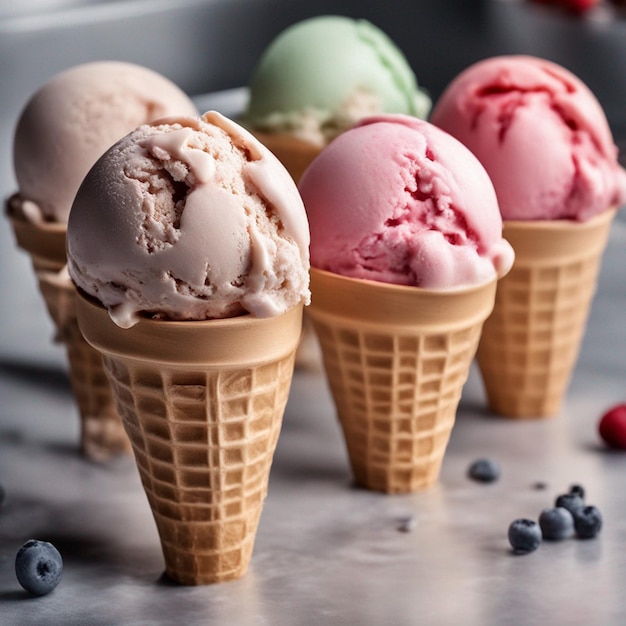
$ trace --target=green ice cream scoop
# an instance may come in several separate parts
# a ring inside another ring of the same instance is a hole
[[[270,45],[262,56],[250,82],[249,104],[243,118],[246,125],[272,132],[295,131],[304,134],[315,125],[327,135],[336,134],[365,115],[381,113],[402,113],[425,118],[431,107],[430,98],[418,88],[416,77],[402,52],[386,34],[368,21],[330,15],[308,19],[297,23],[282,32]]]

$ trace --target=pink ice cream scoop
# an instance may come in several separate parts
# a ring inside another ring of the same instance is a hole
[[[242,127],[213,111],[199,117],[170,118],[138,127],[108,150],[89,171],[74,200],[68,224],[67,245],[69,273],[78,287],[101,302],[118,325],[129,328],[144,314],[162,319],[191,320],[232,317],[248,312],[258,317],[275,316],[309,299],[309,233],[305,210],[293,180],[277,158]]]
[[[626,198],[626,176],[617,159],[618,154],[605,114],[592,92],[572,73],[552,62],[528,56],[500,56],[478,62],[461,73],[445,90],[431,114],[430,121],[459,139],[479,158],[493,180],[503,218],[507,220],[552,220],[565,218],[584,221],[612,206],[619,206]]]
[[[311,237],[311,262],[313,266],[349,277],[427,288],[446,289],[478,284],[505,274],[511,267],[514,255],[509,243],[502,239],[502,222],[493,185],[481,164],[459,141],[429,123],[405,115],[389,115],[367,119],[335,139],[307,169],[300,182],[299,187],[309,218]]]

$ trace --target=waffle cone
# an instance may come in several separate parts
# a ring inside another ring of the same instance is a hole
[[[499,282],[494,312],[485,323],[477,354],[477,358],[491,410],[501,415],[516,418],[548,417],[558,413],[575,365],[596,286],[601,260],[615,211],[611,209],[584,223],[566,220],[552,221],[505,222],[503,235],[515,249],[516,256],[512,271]]]
[[[238,578],[247,571],[267,489],[270,469],[291,384],[295,351],[301,330],[302,307],[297,307],[278,317],[262,319],[249,316],[200,322],[175,322],[143,320],[126,331],[116,326],[103,308],[79,294],[78,303],[79,324],[86,339],[102,353],[120,413],[133,446],[136,463],[158,529],[168,576],[183,584],[198,585]]]
[[[35,272],[45,271],[54,272],[60,271],[66,265],[66,228],[65,224],[44,222],[37,224],[12,216],[9,211],[9,217],[18,246],[29,254],[34,268]],[[10,199],[8,205],[10,212]]]
[[[326,374],[343,432],[355,480],[369,489],[391,493],[409,492],[429,488],[437,481],[463,387],[478,343],[483,323],[492,310],[497,281],[469,289],[442,292],[348,278],[312,268],[311,273],[312,302],[309,311],[320,342]]]
[[[56,337],[65,345],[69,363],[69,372],[73,393],[79,409],[81,450],[88,457],[95,460],[103,460],[124,452],[130,452],[130,443],[117,412],[100,354],[82,338],[76,318],[76,291],[70,280],[61,278],[58,274],[66,264],[65,237],[65,225],[48,223],[36,224],[10,217],[18,245],[30,255],[43,299],[56,328]]]
[[[280,133],[267,133],[254,131],[255,137],[269,149],[278,158],[288,171],[296,183],[297,183],[305,170],[308,166],[321,151],[322,147],[318,146],[313,143],[300,139],[292,135]]]

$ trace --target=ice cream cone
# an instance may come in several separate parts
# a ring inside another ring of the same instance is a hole
[[[297,183],[305,170],[308,166],[321,151],[322,147],[313,143],[285,133],[268,133],[254,131],[254,136],[275,154],[289,172],[293,179]]]
[[[321,346],[327,378],[337,410],[356,482],[370,489],[391,493],[403,493],[429,488],[437,481],[463,387],[478,343],[483,323],[492,310],[496,288],[496,281],[472,288],[449,291],[435,291],[348,278],[312,268],[311,273],[312,304],[309,309]]]
[[[516,257],[512,270],[499,284],[493,313],[485,323],[477,357],[491,410],[501,415],[516,418],[536,418],[552,416],[558,412],[576,362],[596,284],[601,260],[615,211],[609,210],[586,222],[576,222],[568,220],[548,221],[505,221],[503,235],[515,249]]]
[[[69,372],[73,393],[78,405],[81,423],[80,428],[81,449],[86,456],[95,460],[103,460],[124,452],[130,452],[130,445],[115,406],[100,354],[83,340],[76,319],[76,291],[69,277],[59,274],[66,264],[65,241],[65,225],[54,223],[35,224],[10,215],[18,246],[29,253],[47,309],[55,325],[57,339],[65,344],[69,363]]]
[[[247,571],[267,489],[269,474],[291,383],[295,351],[301,330],[302,310],[301,305],[280,316],[262,319],[245,316],[220,320],[176,322],[143,320],[128,330],[117,327],[102,307],[79,294],[78,319],[85,338],[102,353],[120,413],[131,441],[139,473],[158,529],[168,577],[183,584],[198,585],[238,578]]]

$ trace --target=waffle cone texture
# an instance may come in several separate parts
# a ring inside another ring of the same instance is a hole
[[[28,252],[48,311],[56,327],[56,337],[66,348],[69,365],[69,373],[74,397],[78,406],[80,418],[80,443],[82,452],[91,459],[102,461],[121,453],[130,453],[130,443],[117,412],[100,354],[84,340],[78,326],[76,315],[76,291],[70,280],[62,280],[57,276],[66,263],[65,240],[66,230],[64,225],[53,223],[35,224],[15,218],[11,219],[18,246]]]
[[[449,291],[436,291],[349,278],[312,268],[311,273],[312,302],[309,310],[322,350],[325,371],[343,433],[355,481],[366,488],[387,493],[406,493],[429,488],[437,482],[459,402],[479,340],[483,323],[493,308],[497,281],[468,289]]]
[[[121,329],[112,322],[104,308],[79,294],[78,317],[83,336],[102,354],[122,419],[131,441],[139,474],[158,529],[168,577],[180,583],[190,585],[214,583],[242,577],[248,569],[268,484],[270,470],[291,383],[295,352],[301,331],[302,307],[296,307],[279,317],[259,319],[248,315],[229,319],[188,322],[142,320],[130,329]]]
[[[512,271],[499,282],[494,310],[484,326],[477,354],[477,359],[484,383],[489,407],[495,413],[510,418],[544,418],[557,414],[567,390],[578,356],[597,282],[602,257],[615,211],[609,210],[584,223],[567,220],[549,221],[505,221],[503,235],[513,246],[516,256]]]

